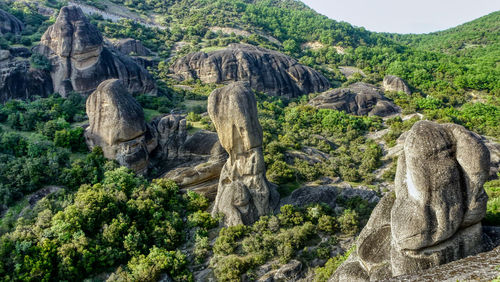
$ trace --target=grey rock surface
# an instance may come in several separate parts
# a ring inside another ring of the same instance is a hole
[[[86,104],[86,111],[89,118],[89,126],[86,130],[85,135],[87,142],[90,147],[98,146],[102,147],[105,157],[111,159],[116,159],[120,164],[130,168],[137,172],[142,173],[146,172],[149,164],[149,154],[146,142],[145,134],[147,129],[143,110],[139,103],[131,96],[119,80],[115,79],[103,81],[94,92],[88,98]]]
[[[418,121],[407,134],[402,155],[399,157],[395,183],[395,195],[389,194],[382,199],[374,210],[367,224],[360,234],[356,243],[357,249],[344,264],[340,266],[332,278],[333,281],[352,280],[377,280],[413,273],[461,259],[488,249],[493,241],[486,242],[481,223],[486,211],[487,196],[482,186],[488,177],[490,162],[489,151],[478,136],[455,124],[439,124],[427,121]]]
[[[318,108],[325,109],[333,109],[356,115],[370,115],[387,116],[395,114],[399,112],[399,108],[386,98],[378,88],[370,84],[362,82],[357,82],[345,88],[334,89],[323,93],[311,100],[309,104]]]
[[[399,77],[391,75],[388,75],[384,77],[383,82],[383,87],[384,91],[388,91],[403,92],[407,94],[411,94],[411,91],[408,85],[404,80]]]
[[[127,38],[125,39],[121,39],[113,42],[113,46],[118,50],[124,54],[129,55],[143,56],[147,56],[151,55],[151,51],[144,46],[141,41],[136,40],[131,38]]]
[[[156,93],[155,83],[151,75],[143,68],[126,56],[104,46],[102,36],[95,26],[90,23],[83,13],[81,9],[75,6],[62,7],[54,25],[50,26],[42,37],[41,42],[36,51],[48,57],[52,64],[51,76],[53,81],[54,90],[64,96],[73,91],[86,95],[92,93],[102,81],[113,78],[120,79],[130,93]]]
[[[192,53],[179,59],[171,66],[170,71],[177,80],[199,79],[206,83],[214,83],[223,84],[238,81],[247,81],[253,89],[277,96],[294,97],[310,93],[325,91],[330,87],[330,83],[323,75],[309,67],[300,64],[294,59],[279,52],[244,44],[231,44],[225,49],[207,53],[203,52]]]
[[[45,97],[53,93],[52,80],[48,71],[39,70],[31,68],[29,61],[23,60],[8,60],[0,61],[0,103],[3,103],[9,100],[14,99],[31,100],[35,98],[36,96]]]
[[[210,94],[208,102],[208,112],[215,126],[221,145],[228,152],[229,157],[221,172],[217,194],[212,214],[223,213],[225,216],[225,224],[230,226],[240,224],[250,224],[254,222],[261,216],[271,213],[278,202],[277,192],[272,189],[265,176],[265,166],[262,149],[262,129],[258,121],[256,100],[249,84],[245,82],[238,82],[215,90]]]
[[[17,34],[21,33],[24,28],[24,25],[19,19],[12,15],[1,9],[0,10],[0,35],[8,33],[12,33]]]

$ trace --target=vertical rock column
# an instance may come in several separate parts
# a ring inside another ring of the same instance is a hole
[[[237,82],[222,88],[217,89],[211,93],[208,102],[208,112],[216,128],[222,147],[229,153],[229,157],[221,172],[213,214],[223,213],[225,217],[225,224],[229,226],[240,224],[250,224],[254,222],[261,216],[270,213],[277,198],[273,192],[265,176],[265,166],[262,149],[262,129],[258,121],[256,101],[248,83],[244,82]]]

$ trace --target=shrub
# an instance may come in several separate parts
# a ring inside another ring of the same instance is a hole
[[[340,224],[340,229],[344,234],[349,235],[354,235],[358,232],[359,226],[358,215],[355,210],[347,209],[345,210],[344,210],[342,215],[338,218],[339,226]]]
[[[31,55],[30,60],[31,67],[41,70],[50,71],[52,67],[51,63],[48,59],[48,58],[41,54],[35,52]]]

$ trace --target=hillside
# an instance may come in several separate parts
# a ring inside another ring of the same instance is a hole
[[[387,279],[419,269],[457,260],[497,247],[500,227],[500,11],[445,31],[421,35],[377,33],[327,18],[297,0],[15,0],[0,0],[0,281],[349,281],[352,274],[367,280]],[[408,253],[425,256],[435,256],[424,264]],[[500,274],[492,268],[487,277]]]

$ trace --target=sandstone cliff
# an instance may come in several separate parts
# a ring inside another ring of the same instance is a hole
[[[199,79],[206,83],[216,83],[220,84],[238,81],[248,81],[252,88],[272,95],[288,97],[297,97],[305,94],[324,91],[330,87],[328,80],[322,75],[311,68],[299,64],[296,60],[281,53],[254,46],[241,44],[231,44],[228,48],[208,53],[202,52],[192,53],[178,60],[171,66],[170,70],[178,80]]]
[[[64,96],[69,92],[74,91],[87,95],[93,92],[102,81],[113,78],[120,79],[130,93],[156,93],[156,87],[152,76],[142,67],[126,56],[109,48],[104,46],[103,39],[96,27],[91,24],[80,9],[76,5],[62,8],[54,25],[50,26],[41,38],[41,44],[35,49],[50,59],[52,66],[51,74],[53,82],[54,90]]]
[[[369,115],[388,116],[399,112],[398,107],[388,100],[378,88],[368,83],[359,82],[353,84],[346,88],[333,89],[323,93],[311,100],[309,104],[318,108],[331,109],[337,110],[356,115]]]
[[[212,213],[216,216],[219,212],[225,214],[225,225],[251,224],[257,220],[260,216],[271,213],[278,202],[279,197],[269,184],[265,176],[265,165],[262,150],[262,129],[257,117],[257,107],[255,98],[249,84],[245,82],[238,82],[215,90],[210,94],[208,104],[208,112],[215,126],[221,145],[229,153],[229,158],[222,169],[220,177],[217,195]]]
[[[426,121],[421,121],[416,123],[406,137],[403,154],[399,157],[395,185],[395,195],[390,194],[384,197],[373,211],[369,221],[357,239],[357,249],[337,271],[333,277],[333,281],[378,280],[408,274],[440,265],[479,253],[484,250],[481,221],[486,211],[487,195],[482,187],[488,176],[490,161],[489,152],[478,136],[457,125],[451,124],[442,125]]]

